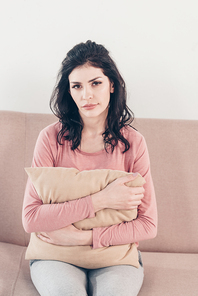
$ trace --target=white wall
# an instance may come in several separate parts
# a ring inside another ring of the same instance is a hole
[[[56,80],[56,76],[61,63],[67,51],[77,43],[89,39],[105,45],[110,51],[127,83],[129,96],[129,105],[137,117],[188,119],[198,119],[198,0],[137,0],[101,0],[95,1],[89,0],[5,0],[1,1],[0,20],[0,109],[28,112],[51,113],[48,104],[51,93]]]

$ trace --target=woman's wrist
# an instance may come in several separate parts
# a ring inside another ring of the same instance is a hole
[[[87,231],[81,230],[80,243],[80,245],[85,246],[85,245],[89,245],[89,246],[93,245],[93,231],[91,230],[85,230]]]
[[[103,195],[102,191],[98,191],[100,192],[95,193],[92,195],[91,196],[93,207],[95,212],[97,212],[105,208],[106,208],[105,199]]]

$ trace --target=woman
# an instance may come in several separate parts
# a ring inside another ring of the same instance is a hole
[[[28,179],[25,195],[23,210],[23,224],[26,232],[41,232],[40,239],[51,244],[70,246],[77,245],[90,245],[94,248],[132,243],[156,237],[157,213],[155,195],[150,170],[148,151],[143,136],[130,126],[133,120],[133,114],[127,106],[125,84],[115,64],[104,47],[88,40],[87,42],[79,44],[69,51],[62,63],[58,81],[51,99],[51,109],[59,119],[57,123],[50,125],[40,133],[35,148],[32,166],[37,167],[73,167],[79,170],[109,169],[140,173],[146,180],[144,187],[129,188],[124,184],[133,178],[131,175],[117,179],[101,191],[90,196],[60,204],[42,204],[32,184]],[[112,266],[93,270],[88,270],[59,261],[34,260],[30,262],[31,275],[33,283],[41,295],[103,295],[125,296],[138,294],[143,281],[143,269],[140,252],[139,255],[140,268],[129,265]],[[124,210],[138,209],[138,216],[136,220],[107,227],[101,227],[86,231],[82,231],[75,228],[71,223],[95,216],[96,212],[105,208]]]

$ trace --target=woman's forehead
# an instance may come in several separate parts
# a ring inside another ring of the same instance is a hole
[[[82,79],[84,81],[88,81],[92,79],[100,77],[101,78],[102,78],[106,77],[103,72],[101,68],[97,68],[92,66],[88,64],[84,64],[86,65],[80,66],[76,68],[70,73],[69,77],[69,81],[71,82],[75,81],[76,82],[78,81],[79,83]]]

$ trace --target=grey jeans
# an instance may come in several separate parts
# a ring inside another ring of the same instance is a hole
[[[91,270],[83,269],[67,263],[59,261],[35,260],[30,261],[30,267],[31,277],[34,284],[41,296],[66,296],[64,295],[73,296],[137,296],[142,285],[144,276],[144,271],[140,251],[139,256],[140,267],[138,268],[128,265],[120,265],[114,266]]]

